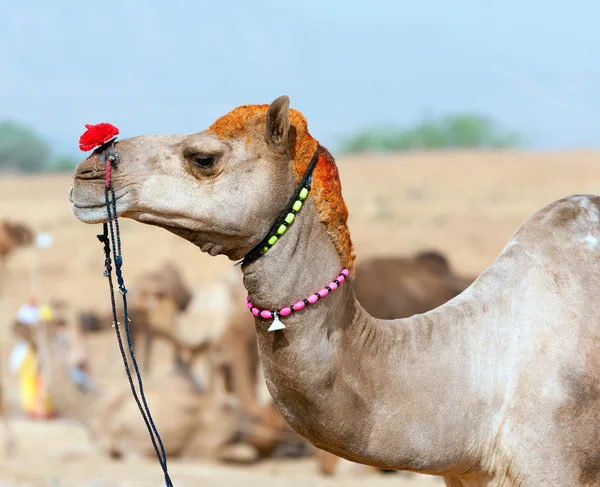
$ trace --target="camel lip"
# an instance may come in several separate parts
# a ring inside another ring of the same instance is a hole
[[[81,209],[89,209],[106,208],[106,203],[105,199],[99,200],[94,197],[93,202],[87,203],[79,198],[75,197],[75,187],[73,184],[68,191],[67,198],[74,208]],[[131,189],[122,190],[121,194],[115,194],[116,197],[115,202],[118,202],[128,195]]]
[[[72,197],[72,193],[70,191],[69,198],[72,204],[72,211],[76,218],[85,223],[95,224],[96,223],[104,223],[108,221],[107,207],[105,202],[101,203],[95,202],[92,204],[88,204],[77,201]],[[115,198],[116,203],[120,203],[117,208],[117,216],[121,216],[123,212],[127,210],[127,204],[120,201],[129,193],[127,192]]]
[[[92,204],[81,204],[76,202],[71,199],[72,200],[70,200],[74,208],[81,209],[97,209],[99,208],[106,209],[106,202],[102,202],[101,204],[96,203]],[[118,203],[126,194],[126,193],[122,195],[117,197],[115,201]]]
[[[79,207],[73,203],[72,207],[72,211],[76,218],[80,220],[81,222],[90,224],[103,223],[107,222],[108,218],[106,210],[106,207],[102,206],[92,207]]]

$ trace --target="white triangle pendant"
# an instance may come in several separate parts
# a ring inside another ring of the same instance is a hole
[[[274,315],[274,320],[273,322],[268,329],[269,332],[285,329],[286,328],[282,321],[280,320],[277,312],[275,312]]]

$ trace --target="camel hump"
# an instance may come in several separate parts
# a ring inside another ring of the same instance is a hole
[[[533,215],[518,228],[514,235],[517,239],[526,241],[535,246],[554,246],[558,245],[562,248],[577,248],[595,253],[600,252],[600,196],[578,194],[566,197],[549,204]],[[560,253],[566,257],[570,254]]]
[[[448,260],[441,252],[435,251],[424,251],[419,253],[415,256],[415,260],[419,263],[426,266],[431,270],[435,272],[440,274],[444,274],[450,272],[450,266]]]

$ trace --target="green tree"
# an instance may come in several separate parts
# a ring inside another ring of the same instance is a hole
[[[50,146],[37,134],[32,130],[15,122],[9,121],[0,122],[0,170],[9,170],[23,172],[37,172],[43,170],[47,167],[51,154]]]
[[[489,118],[474,114],[461,114],[425,119],[411,127],[395,129],[375,127],[363,130],[341,141],[341,151],[348,153],[371,151],[387,152],[392,151],[406,151],[420,149],[488,148],[511,148],[520,146],[523,142],[522,137],[515,132],[504,130]]]

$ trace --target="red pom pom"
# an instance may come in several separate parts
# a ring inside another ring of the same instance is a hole
[[[99,123],[101,124],[94,125],[86,124],[85,126],[87,130],[82,134],[79,140],[79,146],[80,150],[85,152],[96,148],[111,140],[119,134],[119,130],[111,124],[107,123]]]

